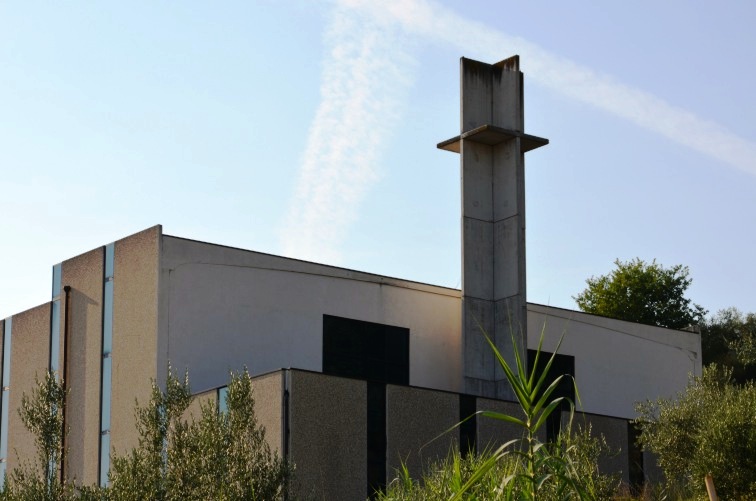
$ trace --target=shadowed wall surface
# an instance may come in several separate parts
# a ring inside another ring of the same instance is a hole
[[[70,430],[67,440],[66,476],[82,484],[95,484],[98,479],[98,456],[100,420],[100,399],[102,348],[102,308],[104,251],[102,247],[62,262],[62,285],[71,287],[69,298],[69,337],[66,350],[66,385],[68,389],[66,423]],[[62,292],[60,324],[60,334],[65,333],[65,293]],[[61,348],[61,359],[64,352]]]

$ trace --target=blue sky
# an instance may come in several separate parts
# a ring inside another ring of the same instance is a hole
[[[614,2],[598,8],[594,2],[321,1],[65,3],[3,2],[0,8],[0,319],[49,300],[52,264],[158,223],[169,234],[306,259],[452,287],[460,284],[459,161],[457,155],[435,149],[435,144],[459,133],[459,56],[494,62],[518,53],[525,76],[526,132],[549,138],[552,144],[526,156],[528,300],[572,309],[587,277],[608,272],[614,259],[642,259],[689,266],[693,282],[689,296],[711,311],[730,306],[756,312],[756,267],[752,262],[756,240],[756,110],[753,19],[756,7],[746,2]]]

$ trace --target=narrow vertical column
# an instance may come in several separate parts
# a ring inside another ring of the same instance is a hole
[[[53,273],[51,301],[52,301],[50,332],[50,352],[49,369],[59,378],[63,376],[60,370],[61,360],[60,351],[61,339],[60,335],[61,329],[61,292],[62,264],[60,263],[53,266]]]
[[[466,393],[493,398],[513,399],[514,395],[483,334],[484,330],[508,362],[514,366],[514,341],[523,356],[526,345],[525,208],[524,183],[524,152],[549,143],[544,139],[524,134],[523,101],[523,77],[519,69],[519,57],[515,56],[493,65],[461,58],[461,135],[438,144],[439,148],[461,153],[462,225],[462,317],[464,388]]]
[[[4,486],[4,483],[7,472],[8,449],[9,407],[10,375],[10,366],[12,323],[12,316],[5,319],[3,326],[2,355],[2,397],[0,401],[0,488]]]
[[[60,348],[61,344],[61,300],[62,278],[62,264],[59,263],[53,266],[53,272],[51,302],[52,305],[50,317],[50,346],[49,371],[54,374],[58,382],[63,378],[66,385],[64,371],[61,370],[61,352]],[[59,465],[51,460],[47,466],[50,477],[54,476]],[[62,444],[65,445],[65,435],[62,439]],[[62,412],[65,413],[65,407]]]
[[[100,434],[100,451],[99,482],[101,486],[107,486],[110,463],[111,394],[112,364],[113,301],[114,257],[114,244],[110,243],[105,248],[103,304],[102,355]]]

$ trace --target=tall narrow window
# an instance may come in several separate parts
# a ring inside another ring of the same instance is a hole
[[[49,367],[51,371],[61,376],[59,372],[60,366],[60,318],[61,300],[60,301],[61,292],[62,264],[53,265],[52,296],[52,306],[50,332],[50,356]]]
[[[100,451],[100,461],[99,482],[101,486],[107,486],[110,461],[110,440],[111,406],[112,355],[113,305],[114,254],[114,244],[110,243],[105,248],[104,287],[103,313],[101,382]]]
[[[550,401],[560,397],[565,397],[574,403],[575,399],[574,383],[575,371],[575,357],[568,355],[556,354],[547,376],[547,380],[546,387],[558,377],[564,375],[570,377],[564,377],[551,395]],[[551,442],[556,440],[561,427],[561,411],[567,411],[570,407],[568,403],[563,401],[561,406],[554,411],[547,419],[546,425],[547,441]],[[535,371],[539,372],[544,369],[552,353],[542,351],[538,357],[538,366]],[[537,350],[528,350],[528,366],[531,371],[534,367]]]
[[[4,482],[7,471],[8,445],[9,396],[11,349],[12,316],[4,321],[3,346],[2,387],[2,394],[0,416],[0,487],[4,486]]]
[[[227,413],[228,409],[226,399],[228,392],[228,386],[224,386],[217,390],[217,400],[218,412],[221,414]]]
[[[58,381],[65,376],[60,369],[60,341],[61,305],[62,265],[63,264],[59,263],[53,266],[52,282],[51,305],[52,303],[50,322],[50,349],[49,370],[54,373]],[[54,473],[58,465],[52,459],[48,467],[51,475]]]

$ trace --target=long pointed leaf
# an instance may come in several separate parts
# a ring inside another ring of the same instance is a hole
[[[562,335],[554,351],[548,361],[544,369],[542,370],[536,386],[532,389],[534,393],[538,393],[538,392],[545,382],[548,377],[551,367],[562,343],[564,335]],[[536,367],[534,364],[534,370]]]
[[[526,422],[513,416],[507,414],[490,411],[480,411],[480,415],[490,418],[508,422],[522,427],[526,427]]]
[[[558,405],[565,399],[561,397],[552,401],[544,410],[539,417],[539,418],[535,424],[532,428],[534,432],[538,430]]]
[[[564,376],[558,376],[549,386],[540,396],[540,397],[533,407],[533,415],[537,414],[540,410],[546,403],[549,399],[552,393],[556,390]]]

